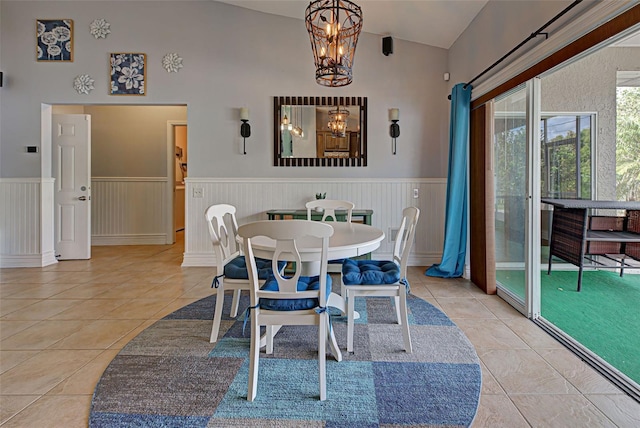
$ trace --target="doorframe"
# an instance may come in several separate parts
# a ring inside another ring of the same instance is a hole
[[[55,252],[55,226],[54,222],[55,206],[53,198],[54,180],[52,173],[52,118],[54,105],[68,105],[64,103],[41,103],[41,126],[40,155],[41,163],[40,167],[41,173],[41,197],[40,201],[41,213],[40,245],[42,254],[52,255],[43,263],[47,265],[59,262],[53,256]],[[175,184],[175,171],[173,125],[187,125],[187,120],[172,120],[167,122],[167,181],[166,190],[167,202],[164,208],[167,220],[165,227],[167,244],[173,244],[175,240],[175,233],[173,221],[173,202],[174,196],[173,191]],[[112,105],[110,104],[100,104],[86,103],[81,106],[94,105]]]
[[[176,126],[187,125],[187,120],[167,120],[167,172],[168,182],[166,187],[167,203],[165,207],[165,211],[167,215],[168,223],[166,227],[167,244],[173,244],[175,241],[174,207],[175,191],[175,154],[175,134],[174,130]],[[185,221],[185,235],[187,225]],[[188,143],[188,136],[187,138],[187,145]]]

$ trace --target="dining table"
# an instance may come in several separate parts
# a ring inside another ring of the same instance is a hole
[[[373,226],[359,223],[337,222],[326,222],[333,227],[335,233],[329,238],[328,259],[333,260],[363,256],[368,254],[380,247],[385,235],[383,231]],[[303,264],[302,274],[309,276],[319,274],[321,239],[312,237],[305,237],[295,241]],[[271,259],[275,250],[275,241],[265,236],[260,236],[252,239],[252,247],[256,257]],[[332,291],[327,302],[328,306],[338,308],[344,315],[346,312],[346,305],[344,297]],[[284,221],[297,221],[295,220],[280,220]]]
[[[329,238],[328,251],[328,260],[333,260],[367,255],[378,248],[385,237],[384,232],[380,229],[366,224],[343,222],[326,222],[333,227],[335,233]],[[321,239],[308,236],[296,240],[296,245],[301,258],[302,268],[302,274],[307,276],[318,275],[320,270]],[[256,257],[267,259],[272,259],[275,251],[275,240],[265,236],[258,236],[251,239],[253,252]],[[332,291],[327,300],[327,306],[338,309],[342,314],[346,314],[346,302],[343,296]],[[260,339],[260,348],[266,346],[266,333]],[[281,327],[274,326],[272,334],[276,334]],[[307,221],[305,220],[269,220],[273,221]],[[359,313],[354,312],[354,319],[359,319]],[[340,352],[337,357],[338,361],[342,359]],[[239,244],[243,240],[238,236]]]

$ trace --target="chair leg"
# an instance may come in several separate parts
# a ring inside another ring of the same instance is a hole
[[[396,312],[397,322],[399,325],[403,324],[402,320],[400,303],[400,299],[398,296],[394,296],[392,299],[394,303]]]
[[[259,354],[260,328],[257,319],[257,315],[254,310],[251,315],[251,331],[250,354],[249,375],[247,401],[254,401],[257,394],[258,373],[259,365]]]
[[[319,376],[320,401],[326,401],[326,341],[328,333],[327,331],[328,323],[328,316],[326,312],[319,315],[318,336],[318,354]]]
[[[402,319],[402,326],[405,349],[406,353],[412,353],[412,345],[410,335],[409,325],[408,320],[408,312],[406,299],[406,295],[404,287],[400,287],[399,291],[400,295],[399,299],[400,301],[400,307]]]
[[[213,322],[212,330],[210,338],[210,343],[216,343],[219,332],[219,329],[221,321],[221,317],[223,308],[224,298],[224,286],[219,286],[216,297],[216,303],[214,315]]]
[[[347,335],[347,352],[353,352],[354,327],[354,317],[355,307],[354,303],[355,299],[354,295],[349,292],[348,287],[346,292],[347,298],[347,312],[348,316]]]
[[[230,317],[235,318],[237,317],[238,313],[239,305],[239,301],[241,294],[241,290],[234,290],[233,293],[233,297],[231,306]]]
[[[268,354],[273,354],[274,346],[273,347],[274,337],[277,330],[274,330],[274,326],[272,325],[267,325],[265,334],[266,336],[266,346],[265,353]]]

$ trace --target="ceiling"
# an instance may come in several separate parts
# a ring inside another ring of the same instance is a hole
[[[363,15],[363,31],[447,49],[452,45],[486,4],[489,0],[415,0],[411,1],[401,0],[355,0],[354,2],[361,7]],[[309,4],[309,0],[218,0],[225,3],[272,14],[303,19],[306,8]]]

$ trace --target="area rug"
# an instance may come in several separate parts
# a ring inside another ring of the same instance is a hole
[[[355,327],[354,353],[346,353],[346,318],[333,313],[331,322],[343,354],[343,361],[338,362],[327,354],[327,401],[319,401],[317,366],[317,330],[312,326],[283,327],[274,339],[274,355],[261,354],[257,397],[254,402],[247,402],[249,326],[240,315],[236,320],[223,316],[219,341],[215,345],[208,342],[216,296],[212,296],[193,303],[156,322],[127,344],[110,364],[96,387],[92,401],[89,426],[94,427],[397,427],[401,426],[438,427],[455,427],[470,426],[477,411],[481,386],[481,370],[476,352],[462,331],[441,311],[422,299],[409,295],[408,302],[413,354],[405,353],[400,327],[394,323],[395,315],[390,298],[356,299],[356,309],[361,315]],[[228,314],[231,297],[226,296],[224,314]],[[242,296],[241,306],[247,308],[249,298]]]

